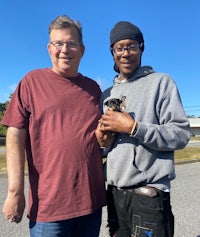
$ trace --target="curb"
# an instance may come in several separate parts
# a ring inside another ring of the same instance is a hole
[[[183,160],[175,161],[175,165],[180,165],[184,164],[195,163],[200,162],[200,158],[196,159],[188,160]]]

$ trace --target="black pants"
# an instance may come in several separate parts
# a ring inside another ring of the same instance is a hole
[[[111,229],[114,229],[115,233],[115,237],[128,237],[132,236],[137,237],[173,237],[174,233],[174,218],[173,214],[171,210],[170,198],[170,194],[158,190],[157,196],[153,197],[150,197],[138,194],[124,190],[118,189],[112,186],[108,186],[108,224],[112,218],[112,222],[110,223]],[[112,223],[115,223],[114,228],[112,228]],[[111,197],[114,201],[112,203]]]

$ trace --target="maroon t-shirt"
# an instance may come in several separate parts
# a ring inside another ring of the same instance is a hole
[[[90,79],[79,74],[78,77],[68,79],[58,75],[51,70],[46,68],[32,71],[25,76],[19,84],[14,94],[3,119],[1,124],[18,128],[28,128],[29,134],[26,147],[29,170],[29,177],[30,183],[28,217],[39,222],[47,222],[67,219],[89,214],[95,210],[105,205],[105,193],[102,163],[96,138],[94,132],[100,117],[99,104],[99,99],[101,91],[97,83]]]

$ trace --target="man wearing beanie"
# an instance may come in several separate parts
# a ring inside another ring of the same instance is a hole
[[[96,133],[100,145],[106,152],[107,160],[105,166],[106,181],[108,185],[108,224],[111,236],[120,237],[128,237],[133,236],[142,237],[146,236],[163,237],[172,237],[174,234],[174,217],[171,208],[170,200],[171,182],[175,178],[174,155],[175,150],[184,148],[188,142],[190,137],[189,126],[189,122],[183,108],[179,93],[176,85],[172,78],[167,74],[155,72],[150,66],[141,66],[142,54],[144,50],[144,40],[143,35],[139,28],[131,23],[126,21],[119,21],[110,32],[110,48],[114,61],[114,70],[119,73],[114,77],[114,85],[103,92],[101,99],[102,114]],[[121,100],[123,97],[123,107],[123,112],[111,111],[107,108],[107,101],[114,98]]]

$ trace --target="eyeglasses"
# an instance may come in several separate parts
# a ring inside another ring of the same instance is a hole
[[[67,42],[59,41],[51,41],[50,44],[51,44],[55,47],[60,51],[63,49],[64,45],[66,45],[67,49],[73,50],[77,50],[77,49],[80,44],[80,43],[68,41]]]
[[[130,55],[134,55],[138,53],[139,50],[142,46],[142,42],[141,44],[133,45],[132,45],[125,47],[118,46],[114,48],[111,48],[112,53],[117,56],[122,56],[122,55],[125,51],[126,49]]]

